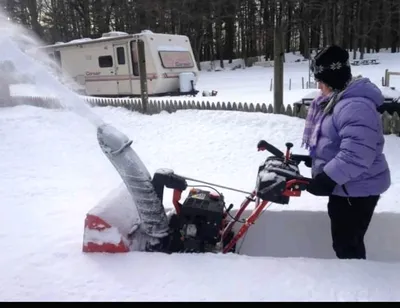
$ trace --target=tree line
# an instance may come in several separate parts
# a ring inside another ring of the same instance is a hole
[[[197,62],[204,61],[265,56],[265,59],[273,59],[278,49],[287,52],[299,51],[307,60],[311,52],[334,42],[355,52],[359,50],[362,59],[365,53],[376,52],[383,48],[398,53],[400,46],[400,0],[211,0],[206,1],[194,0],[2,0],[4,9],[12,20],[30,28],[46,43],[64,42],[79,38],[95,38],[108,31],[122,31],[130,33],[137,33],[146,29],[154,32],[171,33],[187,35],[190,39]],[[280,48],[274,48],[274,40],[278,34],[281,38],[275,41],[281,44]]]

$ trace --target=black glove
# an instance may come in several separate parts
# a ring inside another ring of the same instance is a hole
[[[291,157],[291,159],[299,163],[303,161],[305,165],[306,166],[310,168],[312,167],[312,160],[311,156],[307,155],[292,154]]]
[[[337,183],[332,180],[325,172],[323,172],[319,174],[314,178],[312,180],[307,186],[306,190],[310,193],[316,196],[330,196],[332,193],[337,184]]]
[[[306,166],[309,168],[313,167],[312,166],[312,160],[311,156],[308,156],[307,159],[304,160],[305,167]]]

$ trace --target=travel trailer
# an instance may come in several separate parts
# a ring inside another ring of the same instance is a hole
[[[139,67],[138,40],[142,40],[144,44],[147,79],[148,95],[153,96],[178,95],[195,95],[199,92],[195,88],[199,73],[193,53],[190,42],[187,36],[155,33],[147,30],[137,34],[130,34],[123,32],[111,32],[103,34],[101,38],[93,39],[83,39],[75,40],[65,43],[59,43],[42,47],[40,51],[45,51],[58,65],[62,72],[73,78],[86,95],[108,97],[129,96],[133,97],[141,95]]]

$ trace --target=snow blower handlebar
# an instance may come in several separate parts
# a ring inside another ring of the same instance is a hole
[[[269,199],[271,195],[280,196],[284,198],[293,197],[297,197],[301,195],[301,191],[305,190],[310,179],[291,173],[287,180],[283,182],[269,185],[270,186],[256,192],[249,192],[200,180],[176,174],[171,170],[167,169],[159,169],[154,176],[152,182],[156,189],[156,193],[161,200],[163,199],[163,190],[164,186],[173,189],[173,204],[177,212],[179,212],[182,193],[188,187],[187,180],[204,184],[209,186],[222,188],[225,189],[246,194],[253,197],[256,195],[263,200],[272,201]],[[306,155],[302,155],[292,154],[290,151],[293,146],[293,143],[286,143],[286,153],[284,153],[271,144],[264,140],[260,140],[257,145],[258,151],[264,151],[266,150],[272,154],[278,159],[283,161],[285,165],[293,164],[297,165],[303,161],[306,165],[310,164],[310,157]]]
[[[309,156],[305,155],[293,155],[290,151],[293,146],[293,143],[286,143],[286,154],[264,140],[260,140],[257,145],[258,151],[267,151],[274,155],[272,157],[268,157],[265,163],[259,168],[257,187],[253,193],[243,201],[235,215],[225,228],[222,234],[223,239],[226,239],[233,228],[234,224],[239,220],[251,201],[255,201],[255,206],[251,213],[245,220],[234,236],[223,248],[223,253],[227,253],[231,251],[248,230],[255,222],[264,210],[272,203],[285,204],[289,203],[290,197],[297,197],[301,196],[301,192],[305,190],[311,179],[301,176],[298,166],[302,160],[307,166],[311,165],[311,160]]]
[[[277,157],[284,157],[284,153],[271,144],[264,140],[260,140],[257,145],[258,151],[264,151],[266,150],[272,154]]]
[[[292,154],[290,151],[294,144],[290,143],[291,142],[286,143],[286,152],[285,154],[281,151],[271,144],[264,140],[260,140],[257,145],[258,151],[264,151],[266,150],[278,158],[286,159],[285,160],[286,163],[290,160],[295,162],[298,164],[302,162],[304,162],[307,167],[311,167],[311,159],[309,155]]]
[[[260,140],[257,145],[258,151],[269,151],[274,156],[267,158],[267,163],[274,160],[282,162],[282,166],[275,166],[274,163],[267,167],[271,172],[275,172],[286,180],[275,183],[271,181],[266,181],[266,187],[260,187],[256,195],[262,199],[272,201],[270,196],[275,196],[277,203],[284,203],[288,202],[288,197],[299,197],[302,191],[306,190],[307,186],[311,180],[310,178],[304,177],[298,172],[293,172],[293,166],[297,166],[303,161],[307,167],[311,167],[311,157],[307,155],[291,154],[291,150],[293,147],[293,143],[286,143],[286,152],[284,153],[271,144],[264,140]],[[286,202],[278,202],[282,200]]]

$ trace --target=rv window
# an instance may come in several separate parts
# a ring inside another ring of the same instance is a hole
[[[165,68],[190,68],[194,67],[194,64],[191,55],[188,51],[159,51],[160,58],[163,66]]]
[[[112,67],[113,65],[113,60],[111,56],[101,56],[98,58],[99,66],[100,67],[102,68],[107,67]]]
[[[124,47],[118,47],[116,50],[117,54],[117,58],[119,66],[120,65],[124,65],[125,63],[125,52]]]

